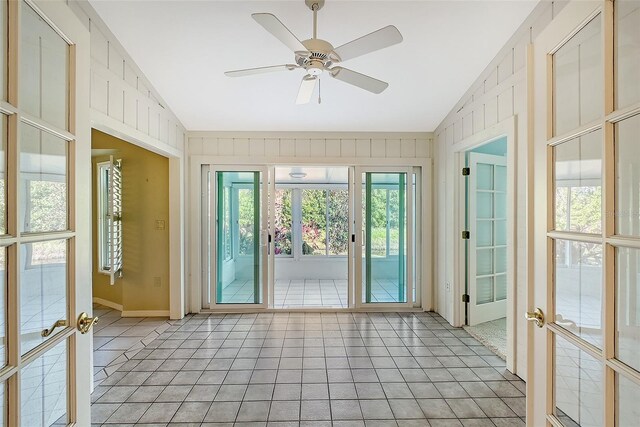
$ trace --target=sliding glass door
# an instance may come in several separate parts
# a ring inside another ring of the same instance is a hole
[[[407,232],[413,229],[413,211],[413,191],[407,191],[413,187],[414,176],[410,170],[398,169],[358,169],[355,175],[362,181],[356,187],[356,229],[362,230],[358,237],[359,241],[356,247],[356,293],[356,306],[375,304],[384,304],[388,306],[404,306],[413,304],[413,275],[408,273],[413,271],[413,246],[413,233]]]
[[[268,279],[266,258],[267,252],[266,231],[267,227],[266,202],[267,189],[266,170],[259,168],[245,168],[236,167],[229,169],[213,167],[209,171],[210,234],[213,250],[209,252],[210,262],[209,267],[210,304],[212,308],[223,306],[227,308],[231,305],[235,307],[266,307],[267,283]]]
[[[241,308],[355,308],[371,306],[398,307],[412,307],[419,304],[420,294],[415,291],[419,271],[414,262],[419,245],[415,238],[419,227],[415,216],[420,213],[415,203],[419,172],[410,167],[377,168],[363,167],[216,166],[204,165],[202,171],[202,246],[203,308],[225,310]]]

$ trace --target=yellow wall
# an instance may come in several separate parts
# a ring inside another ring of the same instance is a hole
[[[114,159],[122,159],[123,235],[123,277],[117,280],[115,285],[109,285],[109,276],[98,273],[97,238],[97,209],[96,184],[97,177],[96,164],[110,159],[108,152],[92,157],[93,249],[93,296],[104,299],[123,306],[123,311],[146,310],[169,310],[169,172],[168,159],[156,154],[96,130],[92,130],[92,150],[114,150]],[[164,230],[161,226],[158,222],[164,222]]]

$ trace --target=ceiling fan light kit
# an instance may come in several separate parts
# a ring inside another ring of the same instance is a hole
[[[267,13],[258,13],[252,14],[253,19],[290,49],[295,54],[295,64],[288,64],[230,71],[224,74],[230,77],[237,77],[281,71],[291,71],[297,69],[305,70],[296,101],[297,104],[305,104],[310,102],[321,75],[326,71],[329,76],[336,79],[379,95],[388,87],[388,83],[337,65],[336,64],[400,43],[403,39],[401,34],[395,26],[390,25],[335,48],[328,41],[317,38],[317,13],[325,5],[325,0],[305,0],[305,4],[313,11],[313,34],[311,39],[301,41],[274,15]]]

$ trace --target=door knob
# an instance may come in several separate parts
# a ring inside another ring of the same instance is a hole
[[[79,316],[77,322],[77,328],[82,334],[86,334],[92,328],[94,324],[98,322],[99,318],[97,316],[93,317],[89,317],[86,312],[82,312]]]
[[[537,309],[533,312],[527,312],[525,315],[526,320],[535,322],[535,323],[538,327],[542,328],[544,324],[544,314],[540,308],[535,308]]]

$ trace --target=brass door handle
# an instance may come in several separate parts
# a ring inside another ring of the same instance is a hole
[[[84,312],[79,315],[77,322],[77,328],[81,334],[86,334],[92,328],[94,324],[98,322],[99,318],[97,316],[93,317],[89,317],[87,313]]]
[[[526,320],[530,321],[534,321],[537,326],[541,328],[543,327],[545,321],[544,314],[540,308],[535,308],[537,309],[533,312],[527,312],[525,315]]]
[[[42,330],[41,335],[43,337],[47,337],[51,335],[57,327],[66,327],[67,325],[67,321],[65,320],[57,320],[50,328]]]

